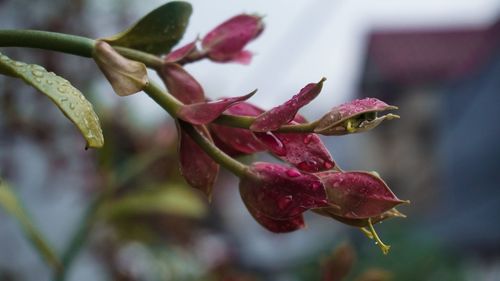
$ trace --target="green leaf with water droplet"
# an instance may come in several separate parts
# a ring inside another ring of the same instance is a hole
[[[191,5],[186,2],[174,1],[165,4],[146,15],[129,28],[113,36],[101,39],[112,45],[126,47],[158,55],[168,53],[174,45],[178,43],[182,37],[186,29],[192,10]]]
[[[10,76],[20,78],[50,98],[69,119],[76,125],[83,135],[87,143],[85,147],[98,148],[103,146],[104,140],[98,117],[94,111],[92,105],[83,95],[79,90],[74,87],[65,79],[53,73],[38,65],[15,61],[0,53],[0,74],[4,74]]]
[[[25,235],[37,250],[43,259],[56,271],[61,270],[61,263],[58,257],[54,251],[38,229],[36,227],[28,214],[22,205],[15,193],[8,184],[0,179],[0,209],[2,208],[19,222]]]

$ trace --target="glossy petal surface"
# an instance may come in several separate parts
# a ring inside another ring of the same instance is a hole
[[[299,93],[295,95],[289,100],[283,104],[273,108],[270,110],[263,113],[257,117],[250,127],[252,131],[260,132],[273,131],[288,123],[294,119],[299,109],[313,100],[320,92],[325,79],[323,79],[317,83],[311,83],[302,88]]]
[[[374,217],[378,216],[398,205],[407,202],[398,199],[385,183],[382,179],[370,173],[364,172],[337,172],[329,171],[316,174],[321,180],[325,187],[328,197],[329,203],[337,207],[329,210],[338,216],[350,219],[360,219]]]
[[[248,176],[240,179],[240,191],[243,201],[251,207],[257,210],[267,217],[279,220],[289,219],[298,216],[308,209],[313,208],[325,207],[327,205],[325,189],[320,181],[315,175],[301,172],[296,169],[277,164],[260,162],[256,162],[249,168],[254,177]]]
[[[289,163],[303,171],[310,172],[315,172],[329,170],[335,166],[335,162],[317,134],[311,133],[287,133],[267,132],[263,133],[259,132],[254,132],[255,136],[262,142],[269,151],[284,161]]]

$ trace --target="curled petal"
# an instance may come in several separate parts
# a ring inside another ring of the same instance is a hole
[[[385,119],[389,120],[400,117],[398,115],[390,114],[378,117],[378,112],[397,109],[397,107],[389,105],[375,98],[366,98],[364,99],[358,99],[341,105],[334,108],[320,119],[314,131],[317,133],[325,135],[343,135],[351,133],[363,132],[371,129],[379,125]]]
[[[178,130],[179,134],[179,150],[180,172],[191,186],[205,193],[209,199],[211,198],[212,190],[219,171],[219,166],[210,156],[206,154],[202,148],[198,146],[185,131],[179,128]],[[197,130],[208,139],[211,140],[208,130],[203,126],[196,126]]]
[[[217,138],[226,146],[226,150],[230,152],[235,151],[245,154],[250,154],[264,150],[265,148],[260,141],[258,141],[252,132],[246,129],[243,129],[213,124],[212,123],[211,128]],[[261,109],[247,102],[242,102],[229,107],[225,112],[226,114],[238,116],[255,116],[263,112]]]
[[[215,28],[204,37],[202,41],[202,47],[210,59],[214,61],[220,62],[237,61],[247,63],[251,58],[251,53],[243,50],[246,45],[260,34],[264,27],[261,17],[253,15],[241,14],[226,21]]]
[[[299,109],[310,102],[319,95],[322,88],[323,82],[327,79],[323,78],[317,83],[311,83],[302,88],[299,93],[295,95],[289,100],[283,104],[273,108],[270,110],[263,113],[257,117],[250,127],[252,131],[260,132],[273,131],[288,123],[294,119]]]
[[[169,53],[164,59],[165,62],[174,63],[178,62],[184,59],[190,55],[192,53],[196,51],[196,44],[197,40],[195,40],[191,42],[182,47],[175,50]]]
[[[232,105],[248,99],[256,93],[256,89],[255,91],[243,96],[228,98],[207,102],[200,102],[183,106],[179,110],[177,113],[177,117],[187,122],[197,125],[206,124],[211,122],[220,116],[226,109]]]
[[[164,63],[159,72],[160,77],[161,77],[170,93],[176,98],[185,104],[199,103],[205,101],[204,93],[203,89],[196,79],[189,74],[184,68],[177,64],[173,63]]]
[[[266,132],[265,133],[255,132],[255,136],[262,142],[269,151],[281,159],[293,165],[303,171],[310,172],[316,172],[328,170],[334,168],[335,162],[317,134],[311,133],[288,133]]]
[[[287,220],[301,214],[305,211],[312,208],[318,208],[327,206],[326,195],[324,188],[319,178],[312,174],[304,173],[292,168],[277,164],[258,162],[250,166],[250,175],[240,178],[240,193],[245,204],[257,210],[267,217],[278,220]]]
[[[245,204],[248,210],[254,219],[261,225],[268,230],[275,233],[285,233],[294,231],[305,227],[304,219],[302,214],[287,219],[281,220],[277,220],[266,216],[261,212],[247,204]]]
[[[409,202],[398,199],[382,179],[372,173],[364,172],[340,172],[329,171],[316,174],[321,180],[325,187],[328,197],[328,202],[334,206],[329,211],[340,217],[351,219],[363,219],[378,216],[400,204]]]

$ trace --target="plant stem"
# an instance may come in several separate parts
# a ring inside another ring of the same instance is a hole
[[[56,51],[91,58],[94,47],[96,41],[89,38],[61,33],[32,30],[0,30],[0,47],[28,47]],[[150,68],[158,69],[162,65],[163,61],[160,57],[136,50],[123,47],[113,46],[118,52],[127,58],[145,63]],[[222,125],[248,129],[255,118],[251,117],[227,115],[223,114],[213,122]],[[313,132],[316,122],[293,125],[286,125],[276,131],[278,132],[289,133],[295,132],[300,133]],[[178,103],[178,106],[183,106],[176,99],[168,95]],[[167,97],[161,97],[162,100]]]
[[[199,133],[192,125],[181,120],[178,120],[181,128],[208,154],[218,163],[238,176],[243,176],[248,174],[248,170],[247,166],[227,155],[206,138]],[[177,110],[183,105],[173,97],[164,91],[153,82],[151,82],[142,90],[147,94],[171,115],[175,118]]]

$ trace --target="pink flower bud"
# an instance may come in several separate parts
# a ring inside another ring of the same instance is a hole
[[[312,208],[326,207],[327,203],[325,190],[319,178],[312,174],[305,173],[293,168],[271,163],[257,162],[250,166],[250,175],[240,178],[240,193],[245,204],[258,211],[263,215],[274,220],[287,220],[295,217]]]
[[[375,98],[366,98],[364,99],[358,99],[333,108],[325,115],[321,118],[314,132],[325,135],[343,135],[351,133],[362,132],[369,130],[376,127],[385,119],[389,120],[400,117],[398,115],[390,114],[381,117],[377,117],[377,113],[383,111],[397,109],[397,107],[389,105]]]
[[[382,179],[372,173],[364,172],[338,172],[329,171],[316,174],[321,180],[326,190],[328,201],[333,207],[327,208],[329,212],[340,217],[350,219],[363,219],[378,216],[400,204],[409,202],[398,199]]]
[[[297,113],[300,108],[306,105],[319,95],[321,91],[323,83],[326,79],[324,78],[317,83],[311,83],[302,88],[299,93],[295,95],[285,103],[263,113],[257,117],[255,121],[251,124],[250,129],[253,131],[260,132],[273,131],[279,129],[283,125],[287,124],[295,118]]]
[[[219,100],[213,101],[208,101],[200,102],[182,106],[177,113],[177,117],[185,121],[196,125],[207,124],[218,118],[226,109],[233,105],[248,99],[253,96],[256,92],[256,90],[246,95],[237,97],[225,98]]]
[[[248,64],[252,56],[250,52],[244,50],[245,46],[262,32],[264,27],[261,17],[253,15],[241,14],[230,19],[221,24],[208,33],[202,40],[202,45],[203,49],[211,60],[218,62],[225,62],[234,61]]]

